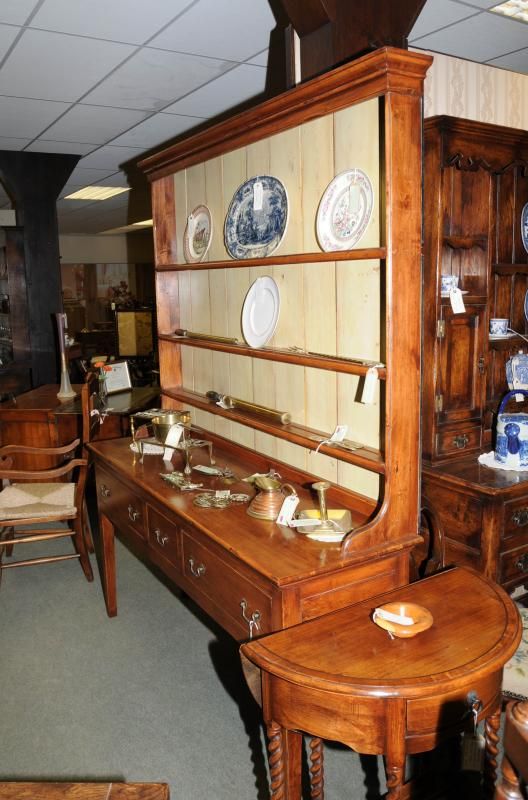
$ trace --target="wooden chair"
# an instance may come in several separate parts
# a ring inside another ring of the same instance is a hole
[[[75,559],[79,559],[87,580],[93,581],[93,574],[87,550],[84,532],[85,524],[85,511],[84,496],[87,468],[87,459],[74,457],[81,441],[77,439],[69,444],[61,447],[38,448],[19,445],[8,445],[0,448],[0,478],[10,483],[0,491],[0,578],[4,569]],[[75,552],[7,562],[2,561],[3,555],[12,556],[14,544],[28,544],[71,536]],[[59,460],[59,465],[48,469],[32,470],[12,469],[13,457],[18,453],[51,456]]]
[[[511,702],[507,707],[504,732],[504,755],[502,763],[502,776],[497,786],[495,794],[495,800],[522,800],[528,797],[526,786],[528,782],[528,700]]]
[[[117,783],[58,783],[0,782],[0,799],[5,800],[170,800],[169,786],[164,783],[135,783],[131,784]]]

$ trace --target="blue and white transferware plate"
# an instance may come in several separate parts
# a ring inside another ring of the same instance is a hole
[[[317,238],[321,247],[324,251],[347,250],[351,248],[358,242],[365,232],[372,215],[374,196],[372,184],[367,174],[360,169],[356,168],[341,173],[332,180],[322,196],[317,213],[316,228]]]
[[[528,254],[528,203],[526,203],[523,208],[521,214],[521,235],[524,248]]]
[[[243,183],[234,194],[225,219],[224,234],[226,248],[234,259],[261,258],[269,255],[277,249],[285,233],[288,220],[288,200],[286,190],[281,181],[272,176],[255,176]]]

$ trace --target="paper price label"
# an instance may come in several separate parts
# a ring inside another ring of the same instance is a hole
[[[331,437],[330,436],[330,441],[342,441],[345,439],[348,427],[347,425],[337,425]]]
[[[278,515],[276,523],[288,527],[293,517],[295,511],[300,500],[297,494],[290,494],[285,498]]]
[[[366,374],[363,390],[361,398],[361,402],[365,404],[370,404],[374,402],[375,394],[378,378],[378,371],[376,367],[370,367]]]
[[[456,288],[451,288],[449,296],[452,309],[453,313],[457,314],[466,312],[465,306],[462,294],[460,289]]]
[[[230,490],[216,490],[215,493],[215,497],[220,498],[229,498],[230,496]]]
[[[171,461],[174,452],[173,448],[169,447],[164,447],[163,454],[163,460],[166,461]]]
[[[253,209],[258,211],[263,209],[263,186],[261,181],[255,181],[253,188]]]
[[[175,448],[178,444],[182,435],[183,427],[179,423],[175,423],[177,424],[172,425],[165,439],[165,446]]]

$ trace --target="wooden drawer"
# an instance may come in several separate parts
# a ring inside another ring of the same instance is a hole
[[[462,455],[467,451],[478,449],[481,447],[481,425],[469,428],[460,428],[443,431],[438,432],[436,438],[436,451],[438,456],[458,454]]]
[[[181,542],[181,536],[179,526],[150,506],[147,507],[148,519],[148,538],[149,544],[152,549],[160,554],[171,563],[176,566],[180,566]]]
[[[500,578],[499,580],[501,584],[507,583],[513,581],[517,583],[521,583],[520,579],[525,578],[528,583],[528,543],[525,546],[502,554],[500,560]]]
[[[505,504],[504,509],[504,536],[506,537],[520,533],[528,532],[528,495],[513,501]]]
[[[271,595],[262,588],[256,585],[254,580],[244,570],[243,566],[235,560],[219,556],[193,539],[191,532],[183,530],[182,542],[183,550],[183,568],[189,592],[205,610],[236,638],[245,639],[271,631]]]
[[[146,540],[147,536],[146,521],[146,511],[144,502],[138,498],[130,489],[116,478],[105,471],[98,468],[96,472],[97,498],[99,510],[109,518],[118,530],[124,527],[130,528],[142,538]]]

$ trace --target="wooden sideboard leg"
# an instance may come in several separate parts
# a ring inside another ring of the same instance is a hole
[[[310,741],[310,772],[311,800],[324,800],[324,755],[323,742],[321,738],[313,737]]]
[[[496,777],[497,779],[497,760],[500,722],[500,707],[497,712],[487,717],[485,721],[485,752],[484,771],[483,794],[484,800],[492,800],[494,796]]]
[[[285,729],[271,720],[267,725],[270,778],[270,800],[301,800],[301,760],[302,738],[300,734]]]
[[[100,523],[102,550],[101,556],[102,564],[102,585],[108,617],[113,617],[117,615],[116,578],[115,555],[115,530],[113,525],[106,515],[100,514]]]
[[[270,800],[285,800],[286,796],[284,755],[283,730],[278,724],[271,722],[267,724],[268,744],[268,749],[270,776]]]
[[[386,713],[386,727],[387,731],[385,761],[387,793],[386,800],[400,800],[405,779],[406,752],[405,745],[405,727],[406,709],[405,702],[400,699],[388,701]]]
[[[501,765],[502,776],[496,788],[495,800],[524,800],[525,795],[521,792],[520,780],[517,773],[506,756],[504,756]]]

